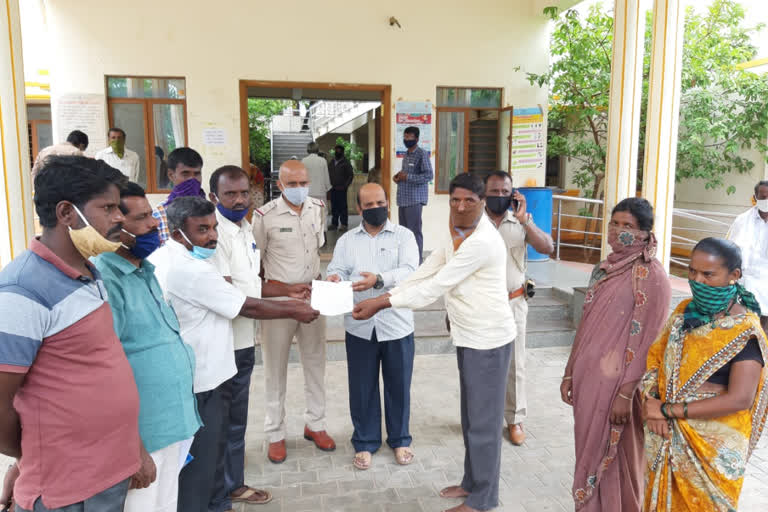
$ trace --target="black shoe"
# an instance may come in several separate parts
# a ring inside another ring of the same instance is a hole
[[[341,225],[339,229],[339,231],[343,232],[348,230],[348,226],[346,225]]]
[[[328,231],[335,231],[337,230],[337,226],[335,225],[331,225],[328,227]]]

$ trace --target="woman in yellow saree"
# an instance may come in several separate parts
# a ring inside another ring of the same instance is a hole
[[[763,365],[768,355],[765,335],[760,326],[760,309],[752,294],[735,282],[740,278],[741,258],[739,248],[727,240],[708,238],[701,241],[692,252],[689,275],[693,298],[680,304],[673,313],[661,335],[649,351],[646,375],[643,382],[645,401],[646,488],[643,511],[651,512],[737,511],[747,461],[762,432],[768,408],[768,389]]]

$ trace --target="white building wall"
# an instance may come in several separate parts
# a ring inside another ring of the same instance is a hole
[[[435,101],[436,86],[504,87],[504,104],[519,106],[547,105],[547,90],[531,87],[520,70],[543,73],[548,65],[548,22],[539,5],[528,1],[464,0],[437,0],[373,2],[355,2],[346,0],[304,1],[229,0],[215,4],[202,0],[135,0],[128,5],[96,0],[45,0],[50,42],[53,120],[56,124],[57,98],[69,94],[105,94],[105,75],[180,76],[186,78],[189,144],[203,154],[206,175],[223,164],[241,163],[239,79],[260,80],[391,84],[393,106],[395,101]],[[447,196],[432,197],[424,215],[426,248],[431,248],[430,230],[444,228],[448,210]],[[223,149],[203,146],[202,128],[212,125],[224,129],[228,143]],[[89,134],[95,147],[105,144],[105,134]],[[403,28],[389,27],[389,16],[395,16]],[[393,171],[399,170],[400,162],[392,153]],[[66,132],[66,128],[54,125],[54,133]],[[544,171],[536,180],[543,186]],[[108,127],[105,109],[104,130]]]

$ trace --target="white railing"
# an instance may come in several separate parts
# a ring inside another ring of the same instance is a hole
[[[554,195],[553,200],[556,204],[556,208],[552,215],[556,215],[555,225],[557,226],[556,245],[556,259],[560,261],[560,247],[567,247],[581,248],[589,250],[601,250],[600,245],[594,246],[586,243],[590,234],[601,239],[602,233],[600,232],[590,231],[586,228],[583,230],[578,229],[562,228],[562,218],[573,218],[586,219],[585,224],[587,225],[592,221],[602,221],[603,217],[582,214],[583,209],[576,215],[563,213],[563,202],[567,203],[572,202],[581,203],[585,205],[597,205],[599,211],[603,204],[602,200],[559,195]],[[562,232],[579,233],[584,235],[585,244],[562,243],[561,238]]]
[[[691,249],[697,244],[700,239],[707,237],[725,237],[733,221],[738,215],[727,213],[675,208],[673,212],[672,246],[677,247]],[[669,261],[681,266],[687,267],[690,262],[690,258],[672,256]],[[686,226],[675,225],[674,218],[695,222],[696,224],[690,227]]]
[[[310,131],[314,138],[323,134],[320,132],[335,120],[342,120],[346,114],[362,110],[371,110],[379,106],[381,102],[339,101],[330,101],[322,100],[313,104],[307,109],[303,108],[299,109],[288,107],[279,115],[272,118],[271,125],[272,132],[293,132]],[[345,122],[351,121],[353,119],[346,119]]]
[[[738,215],[721,212],[712,212],[679,208],[674,208],[671,246],[675,247],[692,249],[704,237],[725,237],[733,221]],[[580,248],[588,250],[601,250],[600,243],[588,244],[590,236],[596,237],[595,242],[601,242],[603,233],[596,231],[591,231],[587,228],[579,229],[563,228],[563,218],[571,218],[586,219],[586,227],[590,224],[590,220],[602,221],[604,217],[583,214],[584,207],[576,215],[563,212],[563,203],[581,203],[585,205],[598,205],[598,212],[603,205],[603,201],[599,200],[559,195],[554,195],[553,224],[557,226],[556,245],[556,259],[560,260],[560,247],[567,247]],[[583,233],[584,239],[584,244],[563,243],[561,233]],[[686,267],[689,263],[689,258],[673,256],[669,260],[675,264]],[[690,226],[674,222],[674,219],[690,221],[697,223]]]

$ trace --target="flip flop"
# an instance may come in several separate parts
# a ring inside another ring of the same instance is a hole
[[[410,465],[413,461],[415,457],[414,453],[407,447],[394,448],[395,459],[398,464],[403,466]]]
[[[355,454],[353,462],[354,467],[360,470],[367,470],[371,467],[372,459],[372,453],[365,451]]]
[[[257,505],[261,505],[266,504],[272,501],[273,497],[269,491],[256,489],[248,487],[244,492],[237,496],[230,496],[231,501],[234,503],[243,503]],[[263,495],[263,499],[248,499],[257,494]]]

